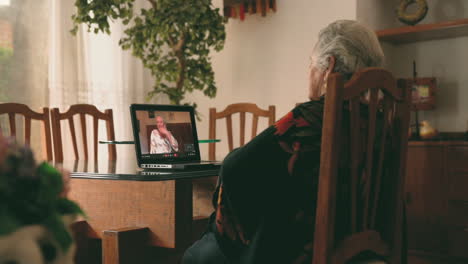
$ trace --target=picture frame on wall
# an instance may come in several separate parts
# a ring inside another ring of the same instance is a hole
[[[432,77],[428,77],[424,78],[414,78],[410,79],[411,84],[412,100],[412,107],[411,107],[413,111],[426,110],[431,110],[435,108],[436,98],[435,99],[436,93],[436,78]]]

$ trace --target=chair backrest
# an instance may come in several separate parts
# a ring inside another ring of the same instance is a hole
[[[331,74],[327,82],[327,87],[322,134],[320,171],[315,222],[313,264],[343,263],[360,253],[367,251],[386,256],[391,263],[402,263],[402,231],[403,205],[402,192],[406,163],[407,139],[408,135],[410,91],[407,80],[395,80],[390,72],[380,68],[366,68],[354,74],[351,80],[345,84],[340,74]]]
[[[269,106],[268,110],[261,109],[255,103],[235,103],[227,106],[224,110],[217,112],[215,108],[209,108],[209,139],[216,139],[216,120],[224,118],[226,119],[227,131],[227,135],[229,151],[232,151],[234,147],[233,135],[232,116],[237,113],[239,113],[240,117],[239,147],[245,145],[246,113],[252,114],[252,123],[251,138],[256,137],[257,132],[259,117],[264,117],[268,118],[268,125],[270,126],[274,124],[275,120],[275,106]],[[216,147],[215,143],[209,143],[209,160],[216,160]]]
[[[84,155],[84,160],[89,160],[88,149],[86,115],[89,115],[93,117],[93,147],[94,159],[96,160],[98,156],[98,123],[99,119],[106,121],[107,135],[107,140],[115,140],[115,136],[113,118],[113,113],[111,109],[107,109],[103,112],[100,112],[94,105],[84,104],[74,104],[65,112],[61,114],[58,108],[53,108],[51,111],[51,117],[52,129],[54,140],[54,146],[55,160],[61,162],[64,160],[63,155],[63,149],[61,131],[61,120],[68,120],[69,126],[74,152],[75,160],[79,160],[80,156],[78,150],[77,138],[76,136],[77,132],[74,123],[74,116],[79,115],[81,127],[82,143]],[[116,160],[116,147],[112,144],[108,144],[109,160]]]
[[[53,160],[52,147],[52,142],[50,128],[49,108],[44,107],[42,113],[31,110],[27,105],[16,103],[2,103],[0,106],[0,114],[8,114],[10,131],[10,136],[16,136],[17,131],[16,126],[16,120],[15,116],[18,114],[24,116],[24,140],[25,144],[30,145],[31,139],[31,120],[38,120],[42,122],[43,132],[44,137],[42,140],[45,145],[45,149],[47,160]]]

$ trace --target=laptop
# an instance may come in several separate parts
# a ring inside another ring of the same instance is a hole
[[[193,107],[189,106],[185,106],[146,104],[132,104],[130,107],[132,126],[134,138],[136,156],[139,167],[146,170],[205,170],[219,168],[221,163],[214,161],[201,161],[195,118],[195,112]]]

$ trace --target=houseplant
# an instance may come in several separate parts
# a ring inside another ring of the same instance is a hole
[[[147,9],[143,8],[137,13],[134,6],[136,0],[76,0],[77,13],[72,16],[74,23],[73,33],[77,32],[79,24],[83,23],[87,25],[89,31],[96,33],[102,32],[110,34],[110,21],[121,20],[125,28],[123,37],[119,40],[119,45],[125,50],[130,49],[133,55],[142,60],[144,67],[148,68],[154,77],[154,84],[153,89],[148,95],[148,99],[161,94],[167,95],[172,105],[189,104],[183,102],[186,93],[199,90],[212,99],[216,94],[214,75],[209,56],[210,48],[219,51],[223,48],[225,37],[225,26],[226,20],[219,12],[219,8],[213,8],[210,0],[147,0],[151,7]]]
[[[41,263],[72,263],[74,252],[73,241],[69,227],[72,221],[79,215],[83,213],[77,204],[66,198],[67,186],[63,180],[66,176],[64,171],[58,170],[47,163],[36,163],[33,154],[29,148],[18,145],[14,141],[7,139],[0,135],[0,263],[26,263],[30,264]]]

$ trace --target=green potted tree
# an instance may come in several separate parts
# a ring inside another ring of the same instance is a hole
[[[167,95],[172,105],[191,104],[196,107],[194,103],[183,102],[186,93],[199,90],[212,99],[216,94],[217,89],[215,85],[214,74],[209,56],[210,48],[219,51],[223,48],[225,39],[225,27],[226,19],[219,13],[219,9],[212,6],[211,0],[148,0],[152,7],[146,9],[142,8],[137,15],[134,6],[135,0],[76,0],[77,13],[72,16],[74,23],[73,33],[77,32],[79,24],[83,23],[88,26],[88,31],[99,32],[110,34],[110,21],[121,20],[125,27],[124,36],[120,39],[119,44],[124,50],[131,50],[133,55],[142,60],[144,67],[148,68],[154,78],[153,90],[148,94],[148,99],[161,94]]]

